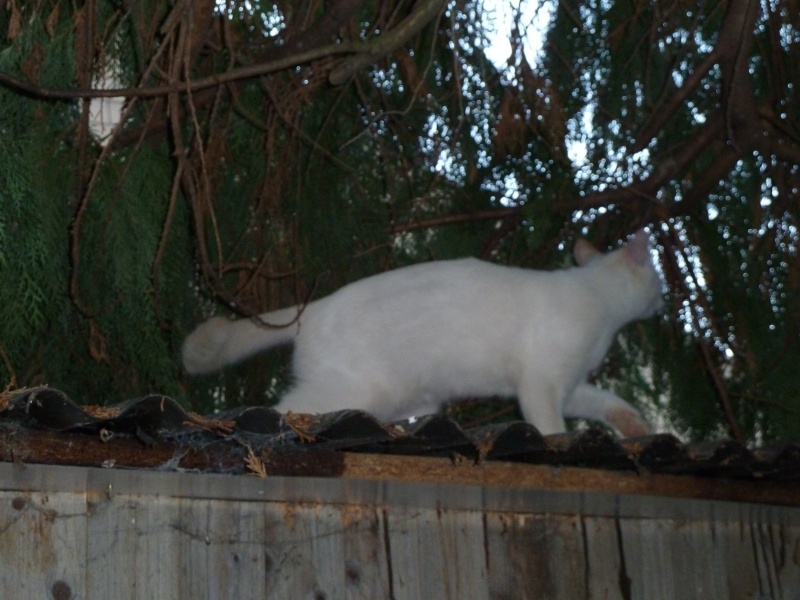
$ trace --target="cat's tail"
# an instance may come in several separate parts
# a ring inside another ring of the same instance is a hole
[[[263,350],[292,342],[298,333],[300,326],[300,319],[310,305],[303,307],[296,306],[262,314],[258,318],[233,320],[217,316],[202,323],[187,337],[182,346],[182,359],[185,370],[190,374],[202,374],[216,371],[227,365],[234,364]]]

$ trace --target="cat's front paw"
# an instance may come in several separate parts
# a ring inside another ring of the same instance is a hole
[[[231,321],[223,317],[216,316],[201,324],[187,337],[182,346],[182,360],[185,370],[190,374],[199,374],[208,373],[219,369],[225,364],[224,351],[230,336],[230,327]]]
[[[607,423],[619,431],[623,438],[644,436],[652,434],[652,429],[650,425],[638,412],[631,408],[625,407],[617,407],[607,411],[605,415],[605,419]]]

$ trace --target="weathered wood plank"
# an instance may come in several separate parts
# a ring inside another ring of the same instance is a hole
[[[138,496],[129,494],[124,497],[114,497],[121,503],[135,503],[136,510],[132,517],[135,521],[136,531],[136,538],[129,541],[137,547],[129,549],[135,556],[135,563],[123,567],[136,572],[136,585],[131,599],[149,598],[161,598],[171,600],[180,600],[180,573],[177,568],[175,551],[178,545],[176,540],[181,534],[173,527],[179,520],[184,504],[182,500],[167,496]],[[112,528],[96,532],[100,536],[109,536],[114,526],[113,521],[108,524]],[[99,593],[94,600],[104,600]],[[109,588],[97,588],[97,593]]]
[[[173,556],[165,556],[174,546],[176,534],[171,526],[178,513],[175,500],[168,497],[162,497],[156,502],[151,501],[144,495],[97,495],[86,499],[87,554],[88,562],[86,573],[86,593],[84,597],[88,600],[105,600],[110,592],[114,598],[129,600],[148,598],[178,599],[178,576]]]
[[[379,473],[373,479],[366,473],[363,479],[328,479],[297,477],[269,477],[265,480],[254,477],[150,471],[28,465],[24,468],[0,461],[0,490],[27,492],[56,490],[90,494],[105,494],[111,485],[115,494],[151,494],[151,490],[160,490],[163,496],[215,499],[233,501],[347,504],[369,506],[408,506],[496,512],[530,512],[638,518],[666,518],[727,521],[756,519],[761,522],[782,522],[800,526],[800,509],[770,502],[769,494],[756,493],[746,502],[738,502],[680,498],[654,494],[642,497],[627,485],[618,490],[610,481],[616,474],[608,472],[609,489],[593,489],[588,478],[586,489],[579,488],[586,469],[533,467],[533,472],[550,474],[539,479],[526,477],[525,472],[512,469],[497,480],[487,478],[481,482],[422,482],[414,480],[393,480]],[[555,481],[568,480],[573,488],[548,487],[548,477]],[[721,498],[725,495],[725,484],[708,478],[705,483],[714,484]],[[444,459],[417,459],[431,462],[432,476],[436,476],[435,462],[451,462]],[[748,487],[764,490],[773,489],[773,484],[760,485],[756,482]],[[484,465],[470,470],[494,470],[496,465]],[[638,475],[624,474],[623,480],[636,479]],[[656,476],[647,476],[640,479],[648,481]],[[792,484],[799,496],[800,486]],[[661,484],[668,488],[669,480]]]
[[[385,524],[385,514],[383,510],[377,510],[373,507],[353,506],[342,506],[344,531],[343,543],[344,547],[345,595],[346,600],[375,600],[391,598],[390,587],[389,567],[384,536]]]
[[[454,600],[485,599],[488,593],[484,544],[483,518],[481,513],[472,511],[456,511],[428,509],[401,508],[387,513],[387,540],[391,565],[392,588],[393,598],[398,600],[424,598],[434,598],[442,600]]]
[[[267,598],[387,598],[387,565],[380,535],[382,516],[373,508],[310,504],[285,505],[271,503],[265,506],[266,527],[264,540],[267,563],[265,570]]]
[[[776,523],[761,523],[755,522],[750,524],[750,533],[752,540],[754,560],[761,588],[761,592],[764,597],[777,600],[800,600],[800,527]]]
[[[587,598],[585,574],[586,564],[583,537],[579,518],[574,516],[555,518],[545,515],[494,513],[488,513],[486,519],[490,598],[498,600],[561,600]]]
[[[206,500],[198,501],[186,499],[178,499],[178,513],[171,521],[164,524],[172,531],[173,536],[172,547],[172,564],[177,574],[177,594],[183,598],[197,598],[201,600],[206,600],[206,596],[202,594],[205,585],[203,573],[207,566],[207,558],[208,547],[213,543],[218,543],[219,539],[208,530],[209,507],[212,501]],[[160,553],[163,558],[166,554]]]
[[[209,506],[208,522],[207,526],[209,541],[205,569],[193,575],[200,581],[206,580],[205,597],[211,600],[215,598],[265,598],[266,588],[265,577],[266,557],[263,549],[265,537],[264,504],[250,502],[236,503],[221,501],[213,501]]]
[[[119,599],[132,600],[136,599],[138,579],[144,575],[139,559],[144,558],[150,540],[145,541],[149,532],[141,530],[142,520],[146,514],[156,512],[143,509],[141,519],[137,513],[141,497],[130,497],[118,498],[98,495],[94,498],[88,499],[85,507],[87,518],[86,522],[87,552],[86,588],[89,593],[88,598],[99,600],[102,593],[97,590],[114,590],[114,595]],[[175,598],[174,593],[165,597]]]
[[[750,600],[754,598],[794,600],[800,591],[796,557],[789,562],[782,560],[780,568],[768,561],[758,564],[758,544],[747,531],[752,528],[747,523],[725,522],[690,522],[667,519],[643,519],[639,520],[622,520],[620,526],[622,533],[626,572],[632,577],[632,599],[659,598],[724,598],[734,600]],[[792,585],[770,585],[769,581],[777,581],[784,569]]]
[[[621,568],[622,564],[620,552],[618,522],[614,517],[584,517],[581,522],[586,564],[586,582],[587,598],[593,600],[630,600],[630,575]]]
[[[84,580],[87,569],[86,544],[86,520],[84,500],[82,496],[69,493],[53,492],[34,492],[23,494],[0,492],[0,598],[21,598],[84,597]]]
[[[214,500],[198,501],[181,499],[174,503],[175,511],[171,511],[164,523],[166,530],[170,531],[173,539],[171,544],[156,550],[164,561],[171,562],[176,578],[176,597],[199,599],[265,597],[266,588],[265,575],[268,560],[264,552],[265,529],[263,504],[250,502],[237,503]]]
[[[716,556],[715,564],[722,564],[720,588],[729,590],[729,598],[740,598],[749,600],[761,598],[765,600],[781,600],[781,596],[763,596],[760,591],[762,588],[753,555],[753,547],[750,522],[746,520],[734,521],[718,521],[708,520],[708,530],[711,537],[713,546],[711,550]],[[795,600],[795,597],[787,596],[787,600]],[[687,553],[692,550],[684,549]]]

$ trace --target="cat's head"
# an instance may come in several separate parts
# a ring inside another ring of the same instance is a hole
[[[609,274],[609,283],[619,286],[620,301],[628,303],[638,319],[650,317],[660,311],[663,305],[663,281],[653,261],[649,236],[644,229],[640,229],[631,236],[623,247],[608,253],[603,253],[595,248],[591,243],[583,239],[577,240],[573,252],[578,266],[590,266],[594,269],[607,269]],[[618,276],[612,278],[612,273]]]

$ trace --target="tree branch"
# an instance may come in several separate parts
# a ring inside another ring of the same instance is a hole
[[[762,136],[756,142],[757,149],[763,154],[767,156],[774,155],[778,160],[795,165],[800,165],[800,148],[796,145],[780,137]]]
[[[695,181],[684,197],[682,202],[673,206],[669,214],[686,214],[691,207],[707,201],[709,194],[730,171],[742,157],[743,153],[737,150],[732,146],[725,146],[712,165],[703,172],[700,178]]]
[[[657,166],[650,175],[624,188],[609,189],[587,195],[566,206],[569,209],[585,209],[625,202],[641,203],[646,202],[652,205],[658,202],[656,198],[658,191],[670,180],[680,178],[703,151],[707,150],[708,146],[716,140],[721,140],[724,127],[724,123],[721,115],[715,115],[709,119],[705,125],[691,137],[685,140],[671,155],[660,160]]]
[[[522,214],[526,208],[524,205],[485,210],[459,214],[438,216],[424,221],[411,221],[394,225],[390,228],[389,233],[395,234],[448,225],[482,220],[503,219],[518,216]]]
[[[746,438],[737,420],[725,382],[720,374],[717,366],[714,362],[706,343],[699,341],[698,346],[707,370],[718,393],[722,409],[733,437],[736,441],[744,445],[746,442]]]
[[[329,76],[329,82],[333,85],[340,85],[346,82],[358,71],[376,62],[377,59],[403,45],[438,15],[446,5],[446,0],[420,0],[415,7],[414,11],[395,28],[380,35],[369,42],[365,48],[332,71]]]
[[[748,65],[753,38],[753,32],[760,7],[758,0],[730,0],[717,46],[723,55],[720,64],[722,71],[722,105],[725,111],[727,139],[735,148],[745,150],[753,144],[757,128],[756,104]]]
[[[0,72],[0,84],[37,98],[56,100],[66,100],[82,98],[126,97],[154,97],[167,95],[171,93],[193,92],[243,79],[253,78],[270,73],[300,65],[317,59],[337,54],[345,54],[359,52],[366,45],[358,43],[336,43],[304,51],[268,62],[236,68],[221,74],[217,74],[194,80],[186,80],[160,86],[108,89],[96,89],[88,88],[71,90],[48,88],[27,82],[8,73]]]
[[[631,148],[631,153],[639,152],[647,146],[650,142],[666,125],[674,115],[677,110],[685,104],[686,100],[701,82],[708,72],[719,60],[719,51],[715,47],[685,81],[683,86],[677,89],[669,98],[668,102],[658,110],[651,113],[651,119],[637,135]]]
[[[637,135],[631,149],[633,153],[642,150],[665,126],[714,65],[719,63],[723,73],[722,104],[724,108],[729,140],[737,146],[740,140],[746,145],[752,139],[755,129],[755,104],[747,63],[759,6],[755,0],[731,0],[724,18],[719,37],[713,49],[692,72],[681,87],[672,94],[668,102],[660,109],[654,112],[650,121]]]
[[[358,11],[366,0],[340,0],[326,11],[325,17],[303,30],[295,32],[287,31],[286,39],[287,53],[292,51],[288,48],[299,50],[308,47],[317,47],[330,42],[335,39],[341,29],[350,21],[356,17]],[[285,48],[281,45],[276,50]]]

